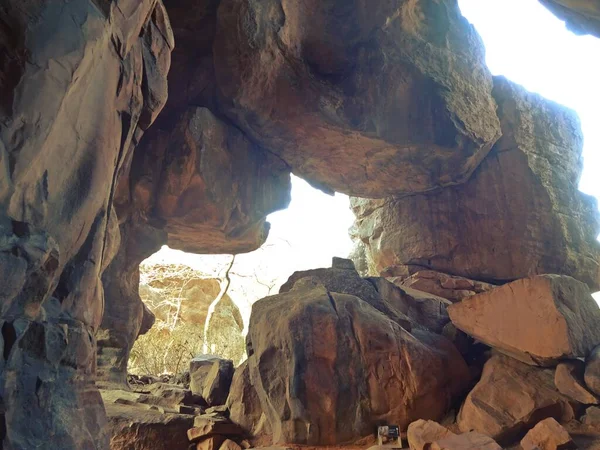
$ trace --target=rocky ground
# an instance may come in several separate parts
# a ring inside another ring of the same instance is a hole
[[[594,449],[600,446],[600,402],[600,311],[586,285],[568,276],[540,275],[499,286],[481,284],[464,278],[439,274],[434,284],[432,273],[423,274],[422,289],[432,288],[433,293],[404,286],[397,278],[361,278],[350,260],[334,259],[332,268],[294,273],[278,294],[261,300],[253,308],[247,340],[248,359],[234,370],[233,362],[207,355],[192,359],[188,374],[172,378],[130,377],[131,391],[102,391],[111,426],[112,450],[141,449],[155,450],[185,448],[191,443],[197,449],[232,449],[275,446],[294,448],[366,448],[375,445],[377,425],[400,425],[404,444],[413,449]],[[463,291],[463,300],[448,300],[437,295],[442,283],[448,291]],[[401,281],[414,286],[415,275]]]

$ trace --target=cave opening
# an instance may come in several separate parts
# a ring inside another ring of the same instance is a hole
[[[314,188],[304,180],[292,175],[291,203],[288,208],[271,214],[267,219],[270,224],[269,236],[263,245],[255,251],[233,255],[229,254],[194,254],[172,249],[166,245],[140,264],[140,298],[155,316],[154,326],[135,341],[129,360],[129,372],[138,375],[176,374],[186,370],[190,360],[197,355],[208,354],[232,360],[236,366],[246,358],[245,337],[253,303],[264,297],[276,294],[293,272],[330,266],[333,257],[347,258],[354,247],[348,232],[354,220],[347,195],[338,193],[330,195]]]

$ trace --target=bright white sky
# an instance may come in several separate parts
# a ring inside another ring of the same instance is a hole
[[[474,24],[485,42],[488,66],[493,74],[504,75],[528,89],[576,110],[580,116],[585,139],[584,158],[585,168],[580,187],[583,191],[600,198],[600,115],[598,111],[600,103],[600,39],[589,37],[578,37],[569,32],[562,23],[535,0],[459,0],[460,8],[469,21]],[[240,277],[240,282],[231,288],[231,296],[242,310],[242,316],[247,317],[252,302],[267,294],[266,289],[258,293],[251,276],[255,272],[264,282],[277,284],[272,293],[277,292],[278,287],[294,271],[330,266],[331,256],[348,256],[352,246],[347,231],[353,220],[347,196],[337,194],[334,198],[310,187],[306,182],[293,177],[292,204],[287,210],[270,215],[271,233],[265,248],[253,253],[238,256],[233,271],[249,278]],[[185,254],[164,247],[151,261],[180,262],[204,271],[219,270],[228,260],[227,256],[205,256]],[[600,303],[600,292],[596,297]]]

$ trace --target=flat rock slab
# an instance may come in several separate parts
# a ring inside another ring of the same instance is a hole
[[[541,275],[516,281],[484,293],[469,298],[448,307],[449,316],[456,327],[480,341],[510,356],[532,365],[549,366],[555,365],[560,359],[584,357],[600,342],[600,310],[585,284],[567,276],[551,275]]]

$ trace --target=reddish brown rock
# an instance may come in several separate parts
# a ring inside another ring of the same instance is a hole
[[[555,373],[555,383],[556,387],[561,393],[582,404],[599,404],[599,399],[588,391],[585,385],[584,379],[585,363],[579,360],[570,360],[558,364]]]
[[[446,428],[433,421],[418,420],[410,424],[407,431],[407,437],[409,446],[411,450],[426,450],[430,448],[431,444],[447,437],[454,436],[454,434]]]
[[[230,418],[232,422],[240,426],[247,435],[254,437],[271,434],[271,428],[266,416],[262,410],[259,397],[251,381],[248,360],[246,360],[236,369],[233,378],[228,399],[226,403],[230,412]]]
[[[238,0],[221,1],[213,51],[221,109],[253,139],[283,158],[297,174],[324,188],[364,196],[383,196],[391,193],[424,191],[464,181],[485,156],[499,136],[499,126],[491,93],[491,78],[485,66],[483,48],[480,39],[461,14],[455,2],[395,1],[374,4],[361,2],[289,3],[273,0],[266,5]]]
[[[167,75],[174,40],[162,1],[148,0],[142,2],[74,0],[67,2],[43,2],[27,0],[6,0],[0,5],[0,208],[0,278],[5,358],[0,371],[4,423],[3,448],[56,448],[67,450],[107,447],[106,417],[99,394],[93,383],[97,332],[103,315],[104,295],[100,277],[119,247],[119,226],[112,202],[120,170],[167,99]]]
[[[294,272],[286,282],[280,287],[280,293],[288,292],[300,281],[309,279],[324,286],[328,291],[356,296],[366,302],[409,331],[411,330],[414,323],[405,313],[409,308],[391,295],[387,296],[381,294],[378,290],[377,282],[371,282],[367,279],[363,279],[355,269],[353,264],[340,267],[338,258],[334,258],[331,268],[325,268]],[[381,285],[390,284],[382,280]],[[346,260],[349,264],[352,261]]]
[[[233,361],[220,359],[213,363],[211,368],[206,377],[203,384],[202,396],[209,406],[213,406],[224,405],[229,394],[229,390],[231,385],[234,372]]]
[[[389,278],[391,281],[400,286],[405,286],[417,290],[429,293],[446,299],[455,302],[479,293],[489,291],[497,286],[488,283],[472,280],[462,277],[454,276],[430,270],[419,270],[406,278],[400,277]]]
[[[353,209],[357,218],[354,235],[366,245],[366,259],[372,261],[377,274],[404,276],[412,265],[478,280],[505,282],[536,274],[555,273],[569,275],[587,284],[595,291],[600,287],[600,246],[596,239],[600,230],[598,209],[595,199],[579,192],[577,187],[582,168],[582,151],[583,139],[578,118],[575,113],[500,77],[495,77],[494,88],[503,135],[466,184],[427,193],[380,200],[352,199]]]
[[[106,403],[106,408],[109,419],[108,432],[110,436],[110,450],[161,450],[186,449],[189,444],[186,433],[193,424],[195,416],[167,413],[162,413],[154,409],[149,409],[135,405]]]
[[[556,391],[554,384],[554,375],[551,369],[533,367],[503,355],[494,355],[485,365],[480,381],[469,394],[461,408],[457,420],[460,430],[465,432],[473,430],[491,437],[501,444],[507,444],[522,436],[539,421],[550,416],[562,422],[574,419],[575,413],[570,399]]]
[[[553,418],[547,418],[540,422],[531,430],[527,434],[521,441],[521,446],[523,450],[564,450],[577,449],[568,432]]]
[[[471,297],[448,307],[448,313],[455,326],[478,340],[507,354],[530,364],[545,365],[553,365],[561,359],[570,358],[585,357],[600,340],[600,310],[586,285],[570,277],[555,275],[541,275],[509,283],[488,292]]]
[[[287,206],[291,189],[289,169],[284,162],[254,144],[234,126],[220,120],[206,107],[188,107],[170,127],[159,123],[142,142],[135,168],[130,177],[131,201],[134,209],[162,224],[168,236],[167,242],[170,247],[196,253],[238,253],[254,250],[264,243],[268,234],[267,214]]]
[[[395,285],[384,278],[372,277],[368,279],[376,288],[380,296],[388,303],[394,306],[408,317],[415,323],[437,333],[441,333],[444,327],[450,320],[446,309],[452,302],[432,294],[407,287]]]
[[[296,282],[289,292],[263,299],[254,304],[248,334],[250,380],[256,390],[260,404],[272,427],[273,441],[313,445],[331,445],[351,442],[372,434],[378,423],[385,422],[397,424],[402,428],[418,418],[441,419],[468,382],[469,374],[463,359],[454,347],[442,337],[426,331],[416,330],[411,334],[366,302],[357,297],[328,291],[313,278],[306,278]]]
[[[476,432],[469,432],[464,434],[448,436],[431,444],[428,448],[430,450],[503,450],[494,440],[487,436]]]

